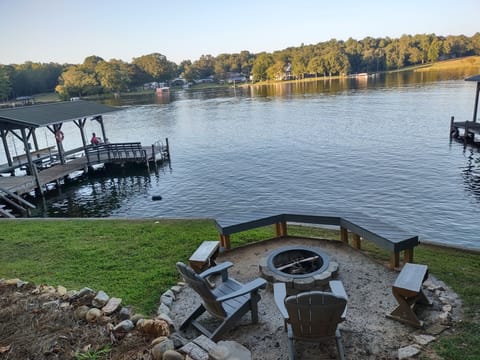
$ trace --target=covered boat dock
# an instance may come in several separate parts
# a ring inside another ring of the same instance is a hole
[[[476,75],[465,79],[465,81],[472,81],[477,83],[476,88],[476,92],[473,112],[473,116],[472,121],[464,121],[456,122],[453,115],[451,118],[450,127],[450,138],[463,138],[464,144],[471,143],[475,143],[475,134],[480,135],[480,125],[477,121],[478,108],[480,92],[480,75]],[[463,134],[460,133],[461,129]]]
[[[114,165],[137,164],[149,169],[151,165],[155,166],[159,163],[170,159],[168,141],[164,145],[159,143],[144,148],[140,142],[90,144],[85,133],[85,125],[88,119],[99,122],[101,129],[102,139],[108,139],[103,121],[103,114],[114,112],[122,109],[88,101],[79,100],[18,107],[0,110],[0,133],[7,163],[0,165],[0,204],[3,198],[10,200],[32,191],[42,195],[48,183],[58,182],[70,174],[80,170],[87,172],[97,164]],[[62,127],[65,122],[73,122],[79,130],[82,146],[68,150],[64,148]],[[53,135],[56,145],[41,148],[37,139],[36,130],[42,127],[48,129]],[[23,144],[24,153],[13,156],[7,141],[8,134],[11,134]],[[23,169],[27,172],[19,176],[16,173],[18,169]]]

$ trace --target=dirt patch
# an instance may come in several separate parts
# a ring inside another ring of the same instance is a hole
[[[56,292],[48,291],[36,294],[36,286],[26,284],[19,288],[13,285],[0,284],[0,359],[75,359],[78,354],[98,353],[107,346],[110,348],[105,357],[95,357],[99,359],[103,358],[124,360],[129,359],[150,359],[149,351],[151,339],[146,338],[137,332],[132,332],[122,338],[118,338],[112,343],[111,333],[106,324],[90,324],[75,318],[74,311],[74,305],[67,302]],[[96,358],[94,357],[77,357],[83,359]],[[111,320],[118,322],[115,318]]]
[[[283,246],[297,244],[305,246],[317,246],[330,255],[339,264],[338,279],[342,280],[349,298],[347,320],[340,325],[347,359],[396,359],[398,348],[412,344],[414,335],[425,334],[426,330],[419,330],[384,317],[397,306],[390,288],[399,273],[373,261],[358,251],[338,242],[293,238],[279,240],[262,242],[220,254],[217,261],[232,261],[234,266],[230,271],[230,275],[245,282],[259,276],[259,261],[274,249]],[[76,318],[74,314],[75,304],[67,301],[55,291],[34,292],[35,286],[26,284],[20,288],[0,282],[0,360],[13,359],[76,359],[76,354],[95,353],[109,345],[109,352],[103,357],[89,357],[101,359],[150,359],[150,344],[152,339],[136,331],[132,331],[113,342],[107,324],[90,324]],[[259,323],[252,325],[248,315],[243,318],[238,326],[225,335],[225,340],[233,340],[245,346],[251,351],[253,359],[287,359],[287,345],[283,322],[273,301],[273,294],[270,286],[261,292],[262,299],[259,304]],[[424,320],[426,329],[438,324],[444,301],[440,297],[449,299],[453,307],[452,313],[454,322],[459,316],[461,310],[457,295],[431,275],[429,279],[440,287],[441,291],[426,291],[427,297],[434,302],[434,307],[419,307],[419,317]],[[296,343],[296,354],[299,359],[324,359],[337,358],[334,340],[320,343]],[[185,318],[199,303],[199,298],[190,288],[184,288],[173,303],[170,314],[177,328]],[[191,340],[200,335],[192,330],[182,335]],[[121,321],[113,316],[112,323]],[[206,316],[205,321],[212,320]]]
[[[393,310],[397,304],[392,294],[391,289],[398,273],[372,260],[361,252],[339,242],[314,240],[297,238],[277,239],[235,249],[220,255],[217,262],[232,261],[235,266],[228,271],[232,277],[245,282],[260,276],[259,267],[260,259],[267,256],[274,249],[289,245],[316,246],[331,255],[332,259],[340,264],[337,279],[342,281],[348,295],[348,319],[340,325],[347,359],[396,359],[399,348],[413,344],[415,335],[426,334],[426,330],[417,330],[409,326],[387,318],[385,315]],[[246,315],[242,320],[241,325],[230,331],[225,338],[239,342],[251,350],[253,359],[287,359],[287,344],[283,321],[274,303],[272,289],[270,285],[261,293],[262,299],[259,304],[259,323],[254,325],[249,323],[250,317]],[[337,353],[334,339],[319,343],[296,343],[296,355],[300,359],[336,358]],[[172,309],[178,328],[185,315],[190,313],[199,301],[198,296],[188,287],[177,298]],[[425,329],[438,324],[443,305],[439,300],[438,292],[425,290],[428,298],[435,304],[431,307],[419,307],[417,312],[420,318],[425,321]],[[459,315],[460,309],[456,295],[431,275],[429,279],[443,288],[442,296],[447,297],[454,302],[454,313]],[[198,335],[192,332],[184,335],[191,337]]]

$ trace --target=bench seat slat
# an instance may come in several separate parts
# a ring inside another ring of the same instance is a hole
[[[420,292],[422,285],[424,281],[428,275],[428,269],[427,265],[416,264],[406,263],[403,268],[396,280],[393,286],[395,288],[398,290],[407,290],[416,293]]]

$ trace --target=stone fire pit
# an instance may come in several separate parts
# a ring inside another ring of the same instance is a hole
[[[286,284],[288,295],[295,294],[303,291],[314,290],[324,290],[329,281],[338,273],[338,263],[331,260],[330,256],[319,248],[315,247],[299,246],[288,246],[276,249],[269,253],[266,257],[262,258],[259,265],[261,276],[271,283],[278,282],[282,282]]]

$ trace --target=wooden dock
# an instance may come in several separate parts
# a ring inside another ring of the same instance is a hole
[[[452,115],[450,126],[450,137],[457,139],[463,139],[465,144],[470,143],[475,143],[475,135],[480,135],[480,123],[472,121],[465,121],[455,122]]]
[[[472,121],[466,121],[456,122],[453,116],[451,117],[450,128],[450,139],[463,139],[465,145],[468,143],[478,145],[480,145],[480,142],[475,142],[475,135],[480,135],[480,124],[477,120],[478,108],[480,96],[480,75],[476,75],[465,79],[465,81],[469,81],[476,82],[476,91],[474,107]]]
[[[121,109],[89,101],[77,100],[11,108],[0,109],[0,133],[7,163],[0,165],[0,211],[10,205],[14,208],[19,206],[11,202],[23,202],[18,197],[31,192],[42,194],[49,184],[54,183],[58,185],[70,175],[79,171],[87,172],[95,168],[97,164],[104,164],[107,169],[115,166],[126,167],[127,165],[142,166],[149,170],[152,166],[156,168],[158,163],[170,160],[168,138],[164,146],[161,142],[157,142],[149,147],[143,147],[140,142],[120,143],[112,143],[106,142],[101,144],[92,140],[96,135],[92,132],[92,139],[89,143],[85,131],[85,126],[88,118],[100,125],[102,138],[107,139],[103,118],[103,114],[115,112]],[[72,122],[78,128],[82,147],[66,150],[65,137],[61,127],[67,122]],[[51,133],[55,140],[56,145],[40,148],[35,130],[43,127]],[[25,153],[12,155],[7,138],[10,135],[20,141]],[[21,203],[22,210],[32,204]],[[10,217],[7,210],[3,215]]]
[[[38,174],[38,184],[34,175],[11,176],[0,176],[0,188],[21,195],[34,191],[43,190],[48,183],[58,183],[69,175],[77,171],[83,171],[88,172],[92,166],[100,164],[124,166],[130,164],[142,166],[149,170],[151,166],[157,166],[158,163],[170,160],[168,145],[164,146],[153,145],[150,147],[142,147],[140,143],[116,143],[112,144],[104,144],[96,146],[89,146],[85,149],[81,148],[69,152],[69,156],[65,164],[58,163],[57,153],[55,153],[37,158],[34,162],[37,168]],[[25,167],[29,164],[26,162],[17,161],[14,166],[2,166],[2,171],[6,172]]]

